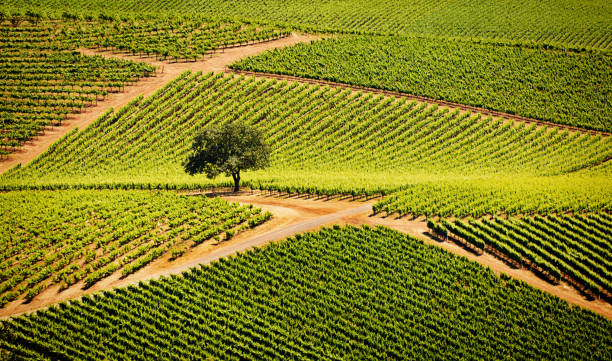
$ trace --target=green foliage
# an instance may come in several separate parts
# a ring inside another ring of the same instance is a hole
[[[174,260],[178,258],[183,255],[186,251],[186,249],[184,248],[173,248],[171,251],[171,255],[170,260]]]
[[[577,211],[610,209],[612,202],[611,178],[605,175],[582,171],[612,156],[611,138],[510,123],[445,108],[368,94],[312,85],[218,74],[195,74],[185,73],[147,99],[139,99],[114,113],[107,113],[83,131],[73,133],[51,146],[48,151],[25,167],[17,168],[0,176],[0,187],[7,189],[29,188],[58,189],[73,187],[123,189],[196,189],[219,185],[230,186],[234,183],[226,178],[211,181],[204,177],[186,175],[180,162],[191,152],[189,141],[199,130],[209,125],[224,125],[238,122],[257,126],[272,149],[269,168],[249,173],[242,185],[288,193],[308,193],[321,195],[398,193],[382,201],[375,210],[404,214],[451,215]]]
[[[448,230],[444,224],[436,222],[431,219],[427,221],[427,225],[430,230],[436,235],[443,237],[448,237],[449,233]]]
[[[40,25],[13,27],[0,24],[0,87],[3,93],[0,103],[0,125],[3,135],[0,141],[0,155],[10,153],[37,134],[47,126],[61,124],[69,114],[79,112],[103,99],[110,92],[118,92],[125,86],[143,77],[150,76],[156,68],[150,65],[117,59],[109,59],[98,56],[83,56],[73,51],[72,36],[61,32],[62,26],[51,21]]]
[[[267,52],[260,55],[242,60],[230,67],[237,69],[289,75],[326,80],[401,92],[496,110],[527,117],[595,130],[612,131],[611,93],[612,89],[612,60],[608,55],[554,51],[467,41],[402,37],[350,37],[346,36],[303,44]]]
[[[612,6],[608,0],[585,1],[581,0],[497,0],[483,1],[461,0],[411,0],[346,0],[342,1],[280,0],[255,0],[229,1],[223,0],[128,0],[118,1],[96,0],[3,0],[10,7],[25,8],[37,7],[47,12],[59,15],[64,11],[75,12],[97,16],[102,13],[118,18],[129,14],[158,17],[173,14],[183,14],[187,16],[198,16],[236,18],[263,23],[278,23],[309,31],[339,31],[349,33],[416,34],[432,36],[458,37],[530,44],[538,43],[563,47],[610,49],[612,28],[610,21]]]
[[[156,60],[197,60],[225,48],[243,45],[280,38],[289,35],[288,31],[273,26],[265,25],[258,26],[234,21],[221,21],[216,19],[172,17],[156,17],[156,18],[121,20],[79,23],[75,26],[67,26],[67,34],[72,37],[82,46],[96,48],[113,49],[128,52],[134,55],[149,56],[155,55]]]
[[[164,278],[85,297],[81,300],[2,322],[0,337],[3,347],[18,355],[30,355],[30,359],[60,355],[66,359],[82,359],[85,354],[97,359],[163,360],[176,358],[193,359],[239,359],[252,360],[313,359],[379,360],[385,358],[419,360],[498,360],[503,359],[604,360],[612,351],[610,341],[612,322],[507,277],[500,279],[490,269],[386,228],[337,227],[303,235],[186,272],[182,275]]]
[[[471,220],[469,224],[459,221],[453,225],[446,222],[450,231],[469,242],[484,248],[486,244],[500,251],[519,264],[534,265],[557,280],[567,276],[581,285],[593,295],[612,294],[612,264],[610,260],[612,256],[612,217],[607,213],[569,216],[541,216],[505,219],[499,218],[490,219],[485,218],[480,221]]]
[[[172,192],[127,191],[65,191],[58,192],[32,191],[0,193],[0,308],[23,293],[28,301],[50,285],[58,283],[63,290],[83,279],[85,289],[120,269],[122,276],[127,276],[166,253],[172,247],[188,247],[201,243],[217,235],[265,222],[268,218],[257,208],[232,205],[220,199],[180,196]],[[181,255],[173,253],[174,258]]]
[[[511,176],[509,172],[499,176],[459,179],[439,177],[410,182],[374,205],[374,213],[395,214],[402,216],[414,215],[439,216],[466,216],[481,217],[487,215],[542,214],[572,212],[590,212],[603,210],[612,211],[612,179],[608,176],[596,173],[590,176],[575,174],[542,177],[526,176]]]
[[[233,230],[230,230],[226,231],[224,240],[229,240],[234,237],[235,233],[235,231]]]
[[[96,104],[110,92],[117,92],[140,78],[152,75],[156,67],[145,63],[93,56],[83,56],[75,50],[84,47],[112,49],[142,56],[153,56],[161,60],[195,60],[220,49],[286,36],[289,32],[270,26],[258,26],[235,22],[205,21],[200,18],[184,20],[179,17],[117,21],[108,22],[104,16],[100,21],[84,20],[68,11],[63,14],[62,19],[71,21],[39,21],[43,16],[28,9],[30,22],[14,26],[0,23],[0,86],[4,92],[0,104],[0,123],[4,135],[0,140],[0,156],[10,153],[49,125],[58,125],[71,113],[80,112],[86,107]]]
[[[238,191],[241,171],[262,169],[269,165],[269,159],[270,149],[263,139],[261,131],[254,127],[239,123],[231,123],[218,126],[208,126],[198,132],[193,141],[192,151],[183,164],[185,171],[190,175],[205,173],[208,178],[214,178],[220,174],[233,177],[235,183],[234,192]]]

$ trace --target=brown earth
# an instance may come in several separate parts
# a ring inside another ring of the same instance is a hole
[[[588,309],[612,320],[612,305],[602,300],[588,301],[574,288],[565,283],[554,285],[542,279],[527,269],[514,269],[499,259],[488,253],[477,255],[452,242],[441,242],[429,236],[425,221],[421,219],[412,220],[404,218],[371,216],[372,201],[311,200],[278,196],[263,196],[246,192],[239,195],[223,196],[225,200],[254,205],[274,214],[272,220],[252,230],[239,234],[230,240],[217,244],[213,241],[206,242],[190,250],[178,259],[170,261],[170,255],[159,258],[146,267],[123,279],[116,273],[102,280],[89,289],[82,290],[82,282],[62,292],[58,292],[58,286],[49,287],[28,304],[18,300],[0,310],[0,317],[4,318],[40,309],[59,302],[78,298],[82,295],[136,283],[166,275],[177,274],[201,264],[208,264],[220,258],[225,257],[289,237],[297,233],[316,230],[334,224],[369,225],[374,226],[381,225],[389,227],[421,239],[426,243],[440,247],[490,268],[497,274],[504,273],[525,282],[531,286],[566,300],[570,304]]]
[[[237,235],[230,240],[218,244],[214,241],[205,242],[191,249],[174,261],[170,261],[170,254],[161,257],[142,269],[122,279],[119,272],[101,280],[87,290],[83,289],[83,282],[78,283],[67,289],[60,292],[58,284],[46,289],[28,303],[18,300],[10,303],[0,310],[0,317],[5,317],[37,310],[59,302],[78,298],[83,295],[99,291],[127,285],[169,274],[177,274],[200,264],[208,264],[213,261],[254,247],[264,245],[271,241],[280,240],[300,232],[317,229],[324,224],[331,224],[358,213],[366,213],[371,212],[371,203],[359,202],[329,201],[319,201],[278,199],[273,197],[261,197],[254,195],[224,196],[227,201],[235,201],[245,204],[253,204],[258,207],[271,212],[274,216],[271,220],[251,230]]]
[[[311,41],[320,38],[312,35],[301,35],[293,33],[289,36],[275,40],[226,49],[200,61],[192,62],[177,62],[171,63],[158,61],[151,57],[141,57],[120,53],[105,52],[88,49],[81,49],[81,54],[127,59],[138,62],[145,62],[158,66],[159,69],[154,77],[141,79],[133,85],[126,87],[123,92],[109,94],[105,100],[100,102],[95,106],[85,108],[84,112],[70,115],[66,121],[60,126],[50,127],[41,135],[29,141],[15,152],[0,161],[0,174],[19,164],[25,165],[46,150],[50,145],[75,128],[84,129],[92,122],[98,118],[111,107],[115,109],[119,109],[140,95],[149,96],[185,71],[189,70],[207,72],[213,71],[220,72],[224,71],[228,65],[242,58],[258,54],[266,50],[276,48],[293,45],[297,43]]]

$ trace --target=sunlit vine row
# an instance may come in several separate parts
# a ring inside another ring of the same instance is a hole
[[[64,13],[73,16],[97,16],[101,13],[119,17],[127,17],[131,14],[147,14],[155,17],[173,14],[221,17],[286,25],[306,31],[339,31],[349,33],[384,34],[415,34],[439,37],[457,37],[532,45],[536,44],[577,49],[602,49],[609,50],[612,45],[612,25],[608,16],[612,10],[609,0],[596,0],[587,2],[579,0],[546,0],[537,1],[525,0],[460,1],[448,0],[437,1],[361,0],[315,2],[306,0],[285,1],[275,0],[266,1],[252,0],[236,1],[214,0],[203,1],[197,0],[128,0],[111,2],[104,0],[79,0],[67,2],[60,0],[2,0],[6,8],[17,12],[32,8],[57,15]]]
[[[541,216],[504,219],[499,217],[465,221],[457,220],[453,222],[442,220],[441,224],[431,223],[430,227],[439,235],[455,234],[478,248],[483,249],[488,246],[500,251],[519,266],[538,267],[555,282],[563,280],[574,282],[589,295],[612,300],[612,264],[610,260],[612,253],[612,216],[606,213],[583,215]]]
[[[208,180],[204,176],[186,176],[181,166],[196,131],[207,124],[242,122],[253,124],[262,130],[273,150],[271,167],[261,171],[245,173],[243,184],[256,188],[292,193],[337,194],[387,194],[401,190],[398,195],[386,199],[379,207],[385,212],[426,213],[427,205],[433,205],[440,209],[440,214],[465,214],[473,204],[471,211],[495,212],[503,209],[510,213],[581,210],[591,207],[609,209],[612,197],[609,177],[592,174],[573,174],[609,158],[612,150],[609,138],[484,118],[478,114],[461,113],[455,110],[370,94],[319,86],[246,77],[185,73],[147,99],[140,98],[116,112],[108,112],[84,131],[70,133],[26,167],[14,169],[0,178],[3,189],[84,187],[105,188],[203,188],[227,183],[225,178]],[[411,201],[411,197],[425,203],[424,208]]]
[[[110,92],[116,92],[140,78],[152,75],[155,68],[147,64],[100,57],[87,57],[71,51],[61,41],[67,37],[55,32],[56,28],[41,30],[51,30],[39,32],[36,24],[17,27],[5,23],[0,25],[0,127],[2,134],[0,141],[0,155],[8,154],[48,126],[61,124],[69,114],[82,111],[86,107],[96,104]]]
[[[475,106],[537,119],[595,130],[612,131],[612,118],[609,95],[612,91],[612,73],[609,56],[601,54],[582,54],[558,51],[545,51],[521,47],[453,40],[425,39],[414,37],[361,37],[345,36],[275,50],[242,60],[232,65],[235,69],[288,75],[326,80],[406,93]]]
[[[88,47],[100,50],[124,51],[139,56],[154,56],[160,60],[187,61],[197,60],[223,48],[250,44],[286,36],[288,32],[274,27],[215,21],[205,21],[200,18],[186,20],[181,17],[157,19],[123,20],[109,16],[86,20],[65,19],[61,20],[40,19],[31,15],[18,16],[12,14],[6,19],[0,18],[0,117],[2,136],[0,140],[0,155],[8,154],[49,125],[58,125],[70,114],[103,100],[107,93],[118,91],[140,78],[152,75],[155,68],[147,63],[80,55],[75,49]],[[18,23],[13,22],[14,18],[20,19]]]

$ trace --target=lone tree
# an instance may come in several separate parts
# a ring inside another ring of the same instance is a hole
[[[232,177],[234,181],[234,192],[239,192],[240,172],[244,170],[253,170],[265,168],[269,163],[270,149],[265,143],[259,129],[243,124],[228,124],[216,126],[208,126],[198,133],[194,139],[192,152],[183,164],[185,171],[190,175],[205,173],[208,178],[213,178],[222,173]]]

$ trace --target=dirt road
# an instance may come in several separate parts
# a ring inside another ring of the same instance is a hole
[[[585,308],[612,319],[612,305],[601,300],[588,301],[574,288],[564,283],[555,286],[525,269],[514,269],[490,254],[476,255],[452,242],[440,242],[428,236],[426,224],[422,219],[412,220],[390,217],[384,218],[371,215],[371,207],[373,202],[326,200],[310,200],[282,197],[244,194],[237,196],[225,196],[224,199],[245,204],[252,204],[274,214],[274,219],[254,229],[238,235],[229,241],[218,244],[206,242],[190,250],[177,260],[169,261],[169,255],[164,256],[137,272],[123,279],[116,274],[102,280],[88,290],[82,290],[82,282],[60,293],[57,285],[44,291],[28,304],[17,301],[0,310],[0,317],[5,318],[9,316],[30,312],[63,301],[78,298],[83,295],[116,287],[124,286],[146,280],[179,273],[201,264],[208,264],[221,258],[275,241],[281,240],[301,232],[310,231],[334,224],[368,225],[372,226],[383,225],[422,239],[425,243],[437,246],[491,268],[497,274],[504,273],[521,280],[532,286],[561,298],[572,304]]]
[[[266,50],[276,48],[293,45],[297,43],[309,41],[320,38],[316,36],[292,34],[290,36],[271,41],[239,47],[226,49],[222,52],[215,53],[212,57],[196,62],[189,62],[169,63],[156,61],[154,57],[139,57],[118,53],[104,52],[88,49],[80,50],[85,55],[100,55],[106,57],[129,59],[138,62],[146,62],[158,66],[160,69],[154,77],[145,78],[126,88],[123,92],[110,94],[106,99],[95,106],[85,108],[84,112],[72,115],[60,126],[47,129],[44,134],[34,138],[14,153],[10,154],[6,159],[0,161],[0,174],[19,164],[25,165],[46,150],[50,145],[75,128],[83,129],[100,116],[110,108],[118,109],[140,95],[149,96],[185,71],[190,70],[196,72],[224,71],[228,65],[242,58],[258,54]]]
[[[514,269],[501,260],[488,253],[477,255],[457,244],[452,242],[441,242],[430,237],[426,223],[424,219],[411,220],[404,218],[371,216],[371,210],[358,213],[348,214],[333,221],[321,224],[318,228],[335,224],[349,224],[358,226],[366,224],[372,226],[385,226],[421,239],[426,243],[437,246],[458,255],[477,262],[499,274],[504,273],[525,282],[531,286],[565,300],[569,303],[588,309],[612,320],[612,305],[602,300],[589,301],[582,296],[579,291],[567,283],[563,282],[558,285],[554,285],[539,277],[528,269]],[[287,198],[248,196],[241,197],[225,197],[229,200],[247,204],[251,204],[268,210],[274,214],[274,210],[266,207],[283,206],[292,209],[301,209],[306,202],[325,204],[329,202],[322,201],[312,201]],[[329,204],[338,203],[353,203],[334,201]]]
[[[28,303],[24,303],[20,300],[15,301],[0,310],[0,318],[21,314],[44,308],[56,303],[81,297],[83,295],[136,283],[146,280],[172,274],[178,274],[200,264],[207,264],[224,257],[275,241],[281,240],[298,233],[317,229],[326,224],[341,223],[345,219],[349,219],[358,214],[371,214],[371,203],[334,201],[324,202],[301,200],[282,201],[271,197],[245,196],[238,197],[223,197],[230,201],[236,201],[246,204],[251,203],[263,209],[271,212],[275,216],[272,220],[252,230],[239,234],[230,240],[217,244],[212,241],[205,242],[191,249],[178,259],[170,261],[170,254],[156,260],[146,267],[123,279],[118,272],[100,281],[87,290],[83,290],[83,282],[78,283],[63,291],[59,292],[59,285],[53,286],[38,294],[35,299]]]

